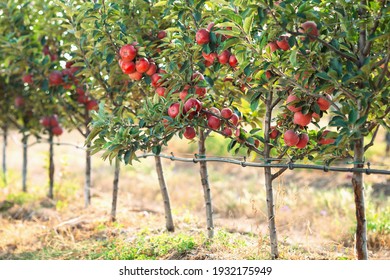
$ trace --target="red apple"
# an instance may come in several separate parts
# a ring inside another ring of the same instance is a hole
[[[55,127],[59,125],[58,119],[57,115],[53,115],[49,117],[49,126],[51,127]]]
[[[221,112],[218,108],[214,107],[212,107],[207,110],[217,116],[221,116]],[[207,113],[207,117],[213,116],[214,115],[208,114]]]
[[[85,90],[81,87],[77,87],[76,89],[76,93],[79,95],[85,95]]]
[[[233,55],[232,54],[229,58],[229,65],[234,68],[235,67],[236,67],[238,63],[237,58]]]
[[[272,77],[272,72],[268,70],[265,72],[265,73],[267,80],[271,79]]]
[[[147,61],[149,60],[145,58],[141,58],[137,60],[136,63],[135,68],[136,66],[136,71],[140,73],[144,73],[149,69],[150,65],[149,61]]]
[[[210,42],[210,34],[208,30],[206,29],[201,29],[197,31],[196,36],[196,41],[198,45],[201,45],[206,44]]]
[[[159,81],[162,79],[161,75],[160,75],[157,73],[156,73],[151,76],[152,86],[157,88],[157,87],[161,86],[162,82],[163,81]]]
[[[44,118],[43,116],[40,120],[41,125],[47,128],[50,127],[50,117],[46,116]]]
[[[17,96],[14,101],[14,103],[15,107],[19,108],[24,106],[25,105],[25,101],[23,97],[21,96]]]
[[[142,73],[140,73],[136,71],[130,74],[128,74],[128,75],[130,79],[138,81],[142,79],[143,76]]]
[[[287,97],[286,104],[288,109],[293,112],[297,112],[302,110],[302,107],[295,107],[295,105],[293,105],[296,103],[300,101],[300,99],[296,96],[292,94],[291,94]],[[294,103],[294,104],[293,104],[290,103]]]
[[[288,41],[288,37],[286,36],[280,36],[279,40],[276,41],[277,46],[281,49],[285,51],[289,50],[290,48]]]
[[[160,96],[164,97],[165,96],[166,88],[164,87],[159,87],[156,89],[156,93]]]
[[[335,141],[335,139],[331,138],[327,138],[326,135],[331,131],[327,130],[324,130],[318,142],[321,145],[333,144]]]
[[[208,127],[214,130],[218,130],[219,129],[221,125],[221,121],[218,117],[214,116],[210,116],[208,119]]]
[[[314,112],[312,114],[312,118],[317,122],[321,121],[320,120],[320,115]]]
[[[276,139],[279,133],[279,132],[275,126],[271,126],[271,128],[270,126],[271,130],[269,134],[269,137],[272,139]]]
[[[88,96],[83,95],[79,95],[77,98],[77,102],[81,104],[85,104],[90,100]]]
[[[254,145],[257,149],[259,147],[260,143],[261,142],[257,139],[255,139],[254,141]]]
[[[237,114],[233,113],[230,118],[229,121],[231,123],[235,126],[237,126],[238,122],[239,122],[239,118]]]
[[[223,51],[220,55],[219,53],[218,58],[219,63],[223,64],[227,64],[229,61],[230,56],[230,52],[227,50]]]
[[[207,92],[207,89],[202,87],[197,86],[193,87],[195,88],[195,93],[200,97],[204,97]]]
[[[309,136],[307,134],[303,133],[299,135],[299,140],[297,144],[296,143],[296,147],[301,149],[305,148],[309,141]]]
[[[232,136],[233,133],[231,128],[227,127],[225,127],[222,132],[225,136],[229,137]]]
[[[185,100],[188,94],[188,90],[184,89],[180,92],[179,97],[182,101],[186,101]]]
[[[58,136],[62,134],[63,133],[63,129],[59,126],[58,125],[53,127],[52,127],[51,131],[53,134],[54,135]]]
[[[63,82],[63,78],[62,73],[61,71],[53,70],[49,75],[49,84],[54,86],[61,85]]]
[[[294,130],[287,130],[284,134],[284,141],[286,145],[291,147],[296,145],[299,141],[299,137]]]
[[[43,50],[43,54],[45,55],[49,55],[50,54],[50,50],[48,45],[44,45]]]
[[[309,34],[316,37],[319,36],[318,28],[316,23],[312,21],[307,21],[303,23],[301,27],[302,27],[300,31],[303,33],[308,34]],[[315,40],[314,38],[310,38],[310,41],[314,41]]]
[[[167,34],[165,30],[160,30],[157,35],[157,38],[161,40],[161,39],[165,38]]]
[[[174,118],[179,114],[180,110],[180,104],[178,103],[173,103],[168,109],[168,115],[172,118]]]
[[[125,44],[127,45],[122,46],[119,52],[120,56],[121,56],[122,60],[131,61],[135,58],[137,54],[137,50],[134,45],[129,44]]]
[[[66,66],[67,69],[71,68],[71,67],[74,63],[74,61],[67,61],[65,66]]]
[[[328,100],[331,100],[331,96],[328,94],[327,94],[323,97],[321,97],[317,99],[317,103],[319,106],[321,111],[325,111],[329,109],[331,105],[331,102]]]
[[[98,109],[98,102],[95,100],[91,100],[86,103],[86,107],[88,111],[94,110],[97,111]]]
[[[300,111],[296,112],[295,111],[293,118],[293,122],[298,125],[303,126],[308,126],[306,125],[310,124],[312,117],[312,113],[304,114]]]
[[[190,111],[194,112],[195,114],[199,112],[202,108],[202,104],[199,100],[194,98],[191,98],[187,100],[184,105],[184,112],[187,113]]]
[[[156,73],[157,69],[157,67],[155,63],[153,62],[151,62],[149,68],[145,73],[146,75],[151,76]]]
[[[191,140],[191,139],[195,138],[196,134],[196,132],[194,128],[195,127],[187,126],[185,129],[185,133],[184,131],[183,136],[187,139]]]
[[[135,64],[133,61],[120,60],[120,66],[123,72],[123,73],[127,74],[131,74],[131,73],[135,72],[136,69]]]
[[[205,60],[211,63],[215,63],[214,62],[218,55],[216,53],[212,53],[214,52],[208,54],[204,52],[202,52],[202,55]]]
[[[279,47],[276,42],[271,42],[267,44],[266,48],[270,48],[271,53],[272,53],[279,49]]]
[[[223,108],[221,111],[221,116],[226,119],[230,119],[232,117],[233,113],[233,111],[229,108]]]
[[[33,78],[32,74],[26,74],[28,75],[24,75],[22,79],[24,83],[31,84],[33,83]]]

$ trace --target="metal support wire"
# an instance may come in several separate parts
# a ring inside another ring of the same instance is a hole
[[[332,166],[326,165],[318,165],[302,164],[290,162],[286,164],[276,163],[265,163],[247,162],[245,157],[241,160],[230,159],[226,158],[218,157],[209,157],[196,155],[192,158],[188,158],[178,157],[171,153],[171,155],[158,154],[159,157],[169,159],[173,161],[185,162],[190,163],[196,163],[204,161],[209,162],[220,162],[233,164],[238,165],[242,167],[253,167],[262,168],[267,167],[276,168],[280,169],[287,168],[291,170],[296,169],[305,169],[320,170],[326,172],[332,171],[335,172],[342,172],[351,173],[355,172],[362,173],[369,175],[371,174],[390,175],[390,170],[371,169],[369,161],[367,164],[367,168],[343,167]],[[143,158],[152,157],[156,156],[155,154],[151,153],[146,153],[139,156],[139,158]]]

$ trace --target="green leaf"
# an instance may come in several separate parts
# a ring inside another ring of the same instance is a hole
[[[227,151],[230,152],[237,143],[237,140],[233,139],[229,144],[227,148]]]
[[[349,124],[354,124],[356,121],[358,117],[358,111],[353,108],[352,108],[350,112],[349,111],[348,120]]]
[[[109,54],[107,55],[106,60],[108,64],[111,64],[115,57],[115,55],[111,53],[112,54]]]
[[[212,78],[208,76],[205,75],[204,77],[207,82],[210,86],[211,87],[215,86],[214,85],[214,82]]]
[[[253,22],[254,18],[254,14],[253,11],[250,15],[245,18],[243,27],[244,31],[246,34],[250,34],[252,30]]]
[[[154,146],[153,148],[152,146],[152,151],[155,155],[159,155],[161,152],[161,146]]]
[[[319,72],[321,73],[316,73],[316,76],[322,79],[327,80],[331,80],[331,76],[330,78],[327,73],[323,72]]]
[[[295,66],[293,67],[297,66],[297,51],[295,48],[293,51],[292,49],[289,59],[290,61],[292,66]]]

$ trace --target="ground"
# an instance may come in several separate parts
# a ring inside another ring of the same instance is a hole
[[[144,159],[132,166],[122,167],[121,171],[117,221],[110,222],[113,170],[108,162],[103,162],[98,155],[93,157],[93,176],[92,205],[86,210],[83,204],[84,149],[67,145],[55,146],[55,200],[45,198],[48,189],[47,172],[48,145],[43,143],[32,145],[29,149],[29,163],[28,194],[21,193],[21,144],[17,131],[12,131],[7,155],[8,171],[8,185],[0,184],[0,259],[269,259],[269,243],[262,169],[215,163],[209,163],[209,176],[212,192],[215,222],[215,237],[212,241],[206,238],[204,203],[198,164],[162,160],[171,200],[175,225],[175,233],[165,231],[164,213],[153,158]],[[276,214],[280,255],[281,259],[354,259],[354,202],[350,184],[350,174],[316,171],[294,171],[287,171],[275,182]],[[387,177],[380,175],[365,176],[366,187],[369,253],[371,259],[390,259],[390,213],[389,198],[380,191],[388,188]],[[194,145],[189,145],[187,140],[175,139],[164,152],[174,152],[177,156],[191,157],[194,152]],[[384,143],[379,143],[368,155],[373,162],[372,168],[389,168],[381,164],[386,160]],[[56,141],[83,146],[83,139],[75,133],[65,135]],[[225,153],[216,140],[208,145],[211,154]]]

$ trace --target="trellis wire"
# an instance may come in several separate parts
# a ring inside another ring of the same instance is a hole
[[[291,170],[296,169],[304,169],[321,170],[325,172],[333,171],[334,172],[339,172],[354,173],[352,172],[364,173],[368,175],[373,174],[390,175],[390,170],[371,169],[370,167],[371,163],[367,162],[367,168],[344,167],[340,167],[325,165],[319,165],[301,164],[292,162],[286,163],[269,163],[247,162],[245,157],[243,160],[230,159],[219,157],[208,157],[203,155],[201,156],[195,154],[193,158],[186,158],[178,157],[171,153],[171,155],[166,155],[162,154],[156,155],[162,158],[169,159],[173,161],[185,162],[190,163],[197,163],[202,161],[213,162],[220,162],[233,164],[242,166],[243,167],[253,167],[262,168],[267,167],[283,169],[286,168]],[[138,158],[142,158],[153,157],[157,154],[150,153],[146,153],[138,156]]]

